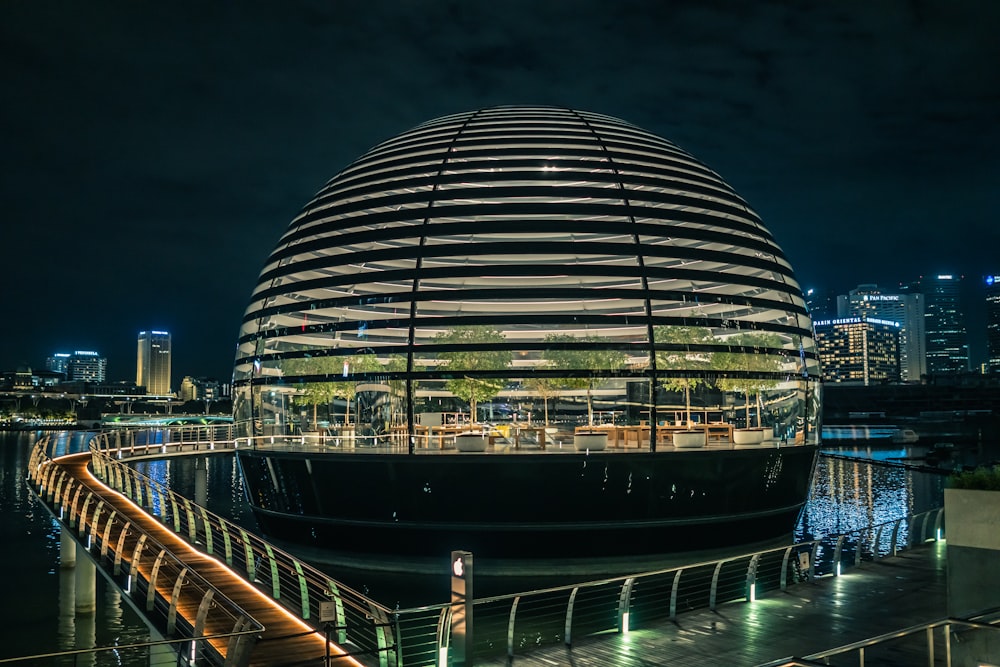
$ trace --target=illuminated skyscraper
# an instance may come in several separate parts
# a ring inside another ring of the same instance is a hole
[[[960,296],[962,277],[947,274],[920,278],[918,285],[925,298],[925,322],[927,361],[927,369],[930,374],[962,373],[969,371],[969,352],[967,331]]]
[[[917,292],[902,292],[884,291],[874,284],[862,284],[845,295],[838,296],[837,314],[838,318],[865,317],[897,322],[899,326],[900,379],[905,382],[917,382],[927,371],[926,352],[924,295]]]
[[[106,378],[107,359],[100,356],[96,351],[75,351],[69,358],[67,366],[67,380],[100,383],[105,382]]]
[[[987,340],[987,360],[988,372],[992,374],[1000,374],[1000,275],[991,275],[984,278],[985,285]]]
[[[164,396],[171,394],[171,337],[169,332],[161,331],[140,331],[138,337],[137,366],[136,384],[140,386],[145,386],[147,394]]]
[[[824,382],[866,385],[899,381],[899,322],[868,317],[851,317],[831,320],[814,321],[815,339],[820,358]]]
[[[94,351],[76,351],[72,353],[56,353],[46,359],[46,370],[62,373],[67,381],[90,382],[101,383],[106,381],[107,359]]]

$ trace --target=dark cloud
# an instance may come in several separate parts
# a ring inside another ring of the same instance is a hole
[[[994,192],[1000,180],[1000,4],[975,2],[843,3],[507,0],[291,2],[74,3],[36,0],[4,3],[0,11],[0,121],[4,130],[0,195],[4,251],[0,271],[6,325],[0,335],[0,368],[40,361],[54,350],[93,347],[108,355],[114,378],[134,374],[134,332],[150,326],[175,330],[176,373],[227,375],[240,315],[261,264],[287,223],[323,182],[372,145],[431,117],[497,104],[526,103],[565,105],[618,116],[672,140],[721,173],[763,216],[805,284],[843,289],[871,281],[894,283],[944,269],[973,276],[997,270],[998,210]]]

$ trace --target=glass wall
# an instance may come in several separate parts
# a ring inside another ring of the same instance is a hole
[[[291,224],[264,267],[241,326],[234,378],[235,418],[245,436],[323,434],[355,438],[360,443],[412,442],[426,422],[443,414],[460,423],[529,423],[558,430],[593,424],[678,424],[709,421],[769,429],[773,437],[794,442],[815,441],[818,362],[802,294],[787,260],[758,217],[716,174],[670,143],[616,119],[564,109],[505,107],[440,118],[381,144],[332,179]]]

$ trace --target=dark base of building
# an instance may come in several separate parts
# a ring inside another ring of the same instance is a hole
[[[482,557],[500,559],[587,559],[695,552],[763,542],[789,535],[807,498],[817,450],[815,446],[646,453],[415,456],[399,455],[327,454],[258,450],[237,453],[256,519],[264,534],[275,539],[338,552],[381,553],[396,556],[439,556],[455,549],[469,550]]]

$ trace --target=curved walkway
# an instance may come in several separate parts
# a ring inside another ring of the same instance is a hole
[[[48,463],[59,466],[91,492],[157,541],[165,549],[182,559],[189,568],[211,584],[265,628],[251,650],[248,664],[264,666],[283,665],[323,665],[326,654],[325,638],[285,610],[219,561],[194,549],[123,495],[106,486],[91,473],[88,467],[91,457],[90,453],[63,456]],[[345,654],[344,649],[331,643],[329,647],[332,663],[338,666],[361,665],[357,660]],[[191,624],[201,599],[199,595],[183,601],[177,606]],[[151,564],[140,559],[138,568],[148,582],[151,572]],[[133,536],[130,543],[127,536],[125,553],[131,554],[138,537]],[[172,582],[157,585],[168,600]],[[232,628],[206,628],[206,634],[231,632]],[[226,646],[219,649],[225,654]]]

